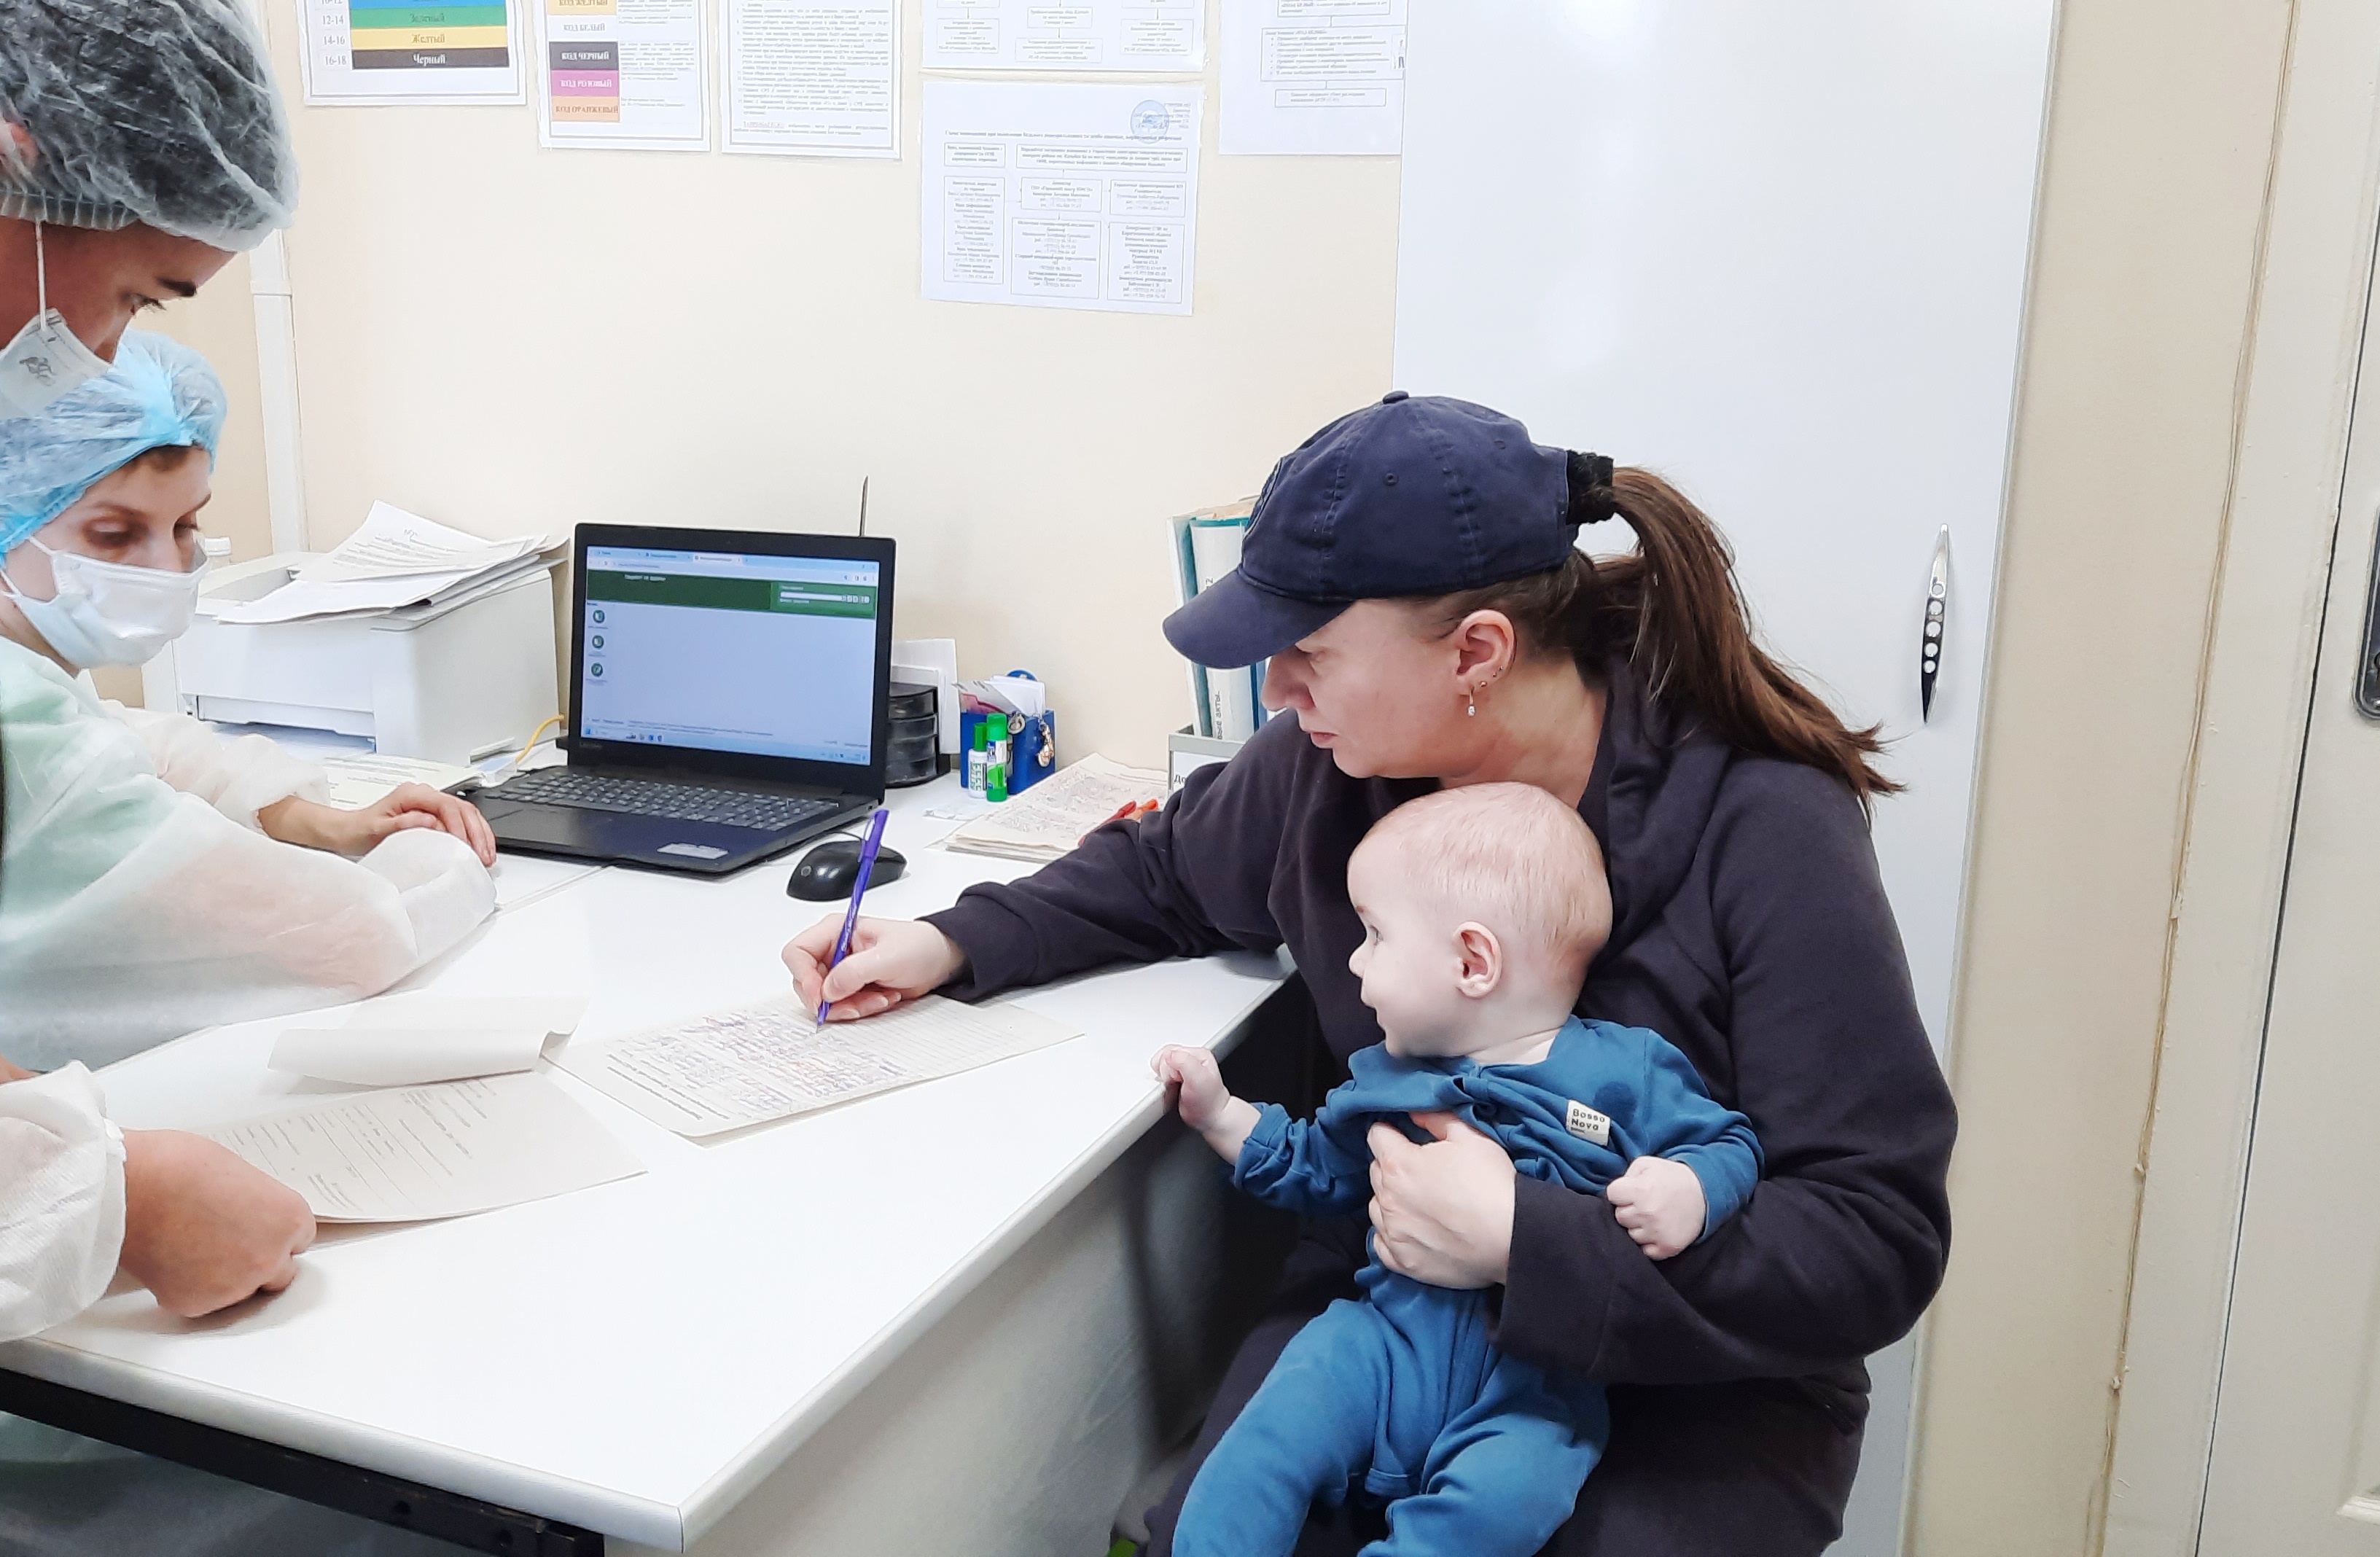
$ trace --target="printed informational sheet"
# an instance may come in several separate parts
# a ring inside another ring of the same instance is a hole
[[[704,55],[701,38],[701,0],[528,0],[537,6],[540,25],[540,143],[548,147],[612,150],[705,151],[709,145]]]
[[[923,113],[922,295],[933,299],[1183,315],[1192,312],[1202,88],[1196,84],[1107,85],[928,80]]]
[[[1080,1036],[1079,1029],[1012,1005],[970,1006],[932,995],[864,1021],[817,1026],[811,1014],[790,993],[672,1027],[599,1043],[575,1042],[557,1056],[554,1064],[661,1125],[686,1137],[701,1137],[783,1118],[974,1068]]]
[[[519,103],[524,101],[524,84],[512,0],[478,0],[457,5],[399,4],[390,0],[298,0],[305,99],[309,104],[359,105]]]
[[[407,1222],[468,1214],[550,1197],[642,1174],[640,1161],[541,1075],[519,1074],[345,1096],[273,1115],[201,1132],[264,1173],[302,1194],[319,1220],[345,1222]]]
[[[1204,0],[927,0],[923,65],[929,69],[1108,70],[1145,72],[1197,71],[1205,64]]]
[[[724,0],[722,62],[724,79],[724,146],[728,152],[893,158],[899,156],[899,9],[895,0]]]
[[[1225,154],[1398,154],[1402,151],[1407,0],[1223,0],[1220,151]]]

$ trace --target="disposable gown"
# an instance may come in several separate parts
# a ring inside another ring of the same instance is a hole
[[[493,909],[493,882],[462,841],[427,828],[393,834],[359,862],[274,841],[256,829],[256,809],[293,794],[322,799],[320,771],[253,736],[227,741],[190,718],[105,705],[87,685],[16,644],[0,639],[0,719],[6,719],[5,893],[0,894],[0,1051],[27,1068],[49,1069],[79,1060],[96,1067],[201,1027],[307,1009],[370,995],[455,945]]]
[[[97,1080],[79,1064],[43,1076],[0,1085],[0,1342],[30,1335],[73,1316],[103,1295],[116,1268],[126,1219],[122,1137],[104,1117],[104,1099]]]

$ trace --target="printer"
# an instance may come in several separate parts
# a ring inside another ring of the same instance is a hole
[[[386,610],[253,624],[217,620],[215,613],[232,602],[257,601],[285,584],[315,553],[285,553],[210,572],[189,630],[143,668],[144,702],[152,709],[176,709],[213,723],[272,725],[366,739],[379,754],[462,765],[520,747],[557,709],[556,644],[551,559],[443,599]]]

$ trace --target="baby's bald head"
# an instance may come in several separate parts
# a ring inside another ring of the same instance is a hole
[[[1445,789],[1403,804],[1376,823],[1355,853],[1370,880],[1426,894],[1455,918],[1475,920],[1496,932],[1510,955],[1529,959],[1575,988],[1610,933],[1611,907],[1603,858],[1592,833],[1576,811],[1533,785],[1500,783]]]

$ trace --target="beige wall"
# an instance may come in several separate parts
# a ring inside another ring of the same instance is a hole
[[[2095,1550],[2138,1198],[2137,1165],[2155,1073],[2168,941],[2207,625],[2234,456],[2234,425],[2291,6],[2283,0],[2068,0],[2063,7],[2002,569],[1954,1054],[1963,1127],[1952,1181],[1956,1234],[1949,1282],[1933,1314],[1913,1510],[1913,1550],[1929,1557],[2057,1557]]]
[[[900,162],[540,150],[531,108],[297,110],[305,183],[301,219],[290,237],[311,543],[334,543],[381,498],[488,536],[602,520],[848,532],[863,477],[872,477],[870,529],[902,541],[897,630],[905,636],[956,636],[966,675],[1029,666],[1052,676],[1063,751],[1160,762],[1165,732],[1189,717],[1186,681],[1157,629],[1170,599],[1160,523],[1168,515],[1254,492],[1275,458],[1327,420],[1389,388],[1399,168],[1394,159],[1217,157],[1215,82],[1209,71],[1193,318],[1160,318],[928,302],[917,297],[919,76],[910,68],[902,108],[905,151]],[[290,9],[271,9],[285,80],[298,79]],[[904,58],[920,57],[914,6]]]

